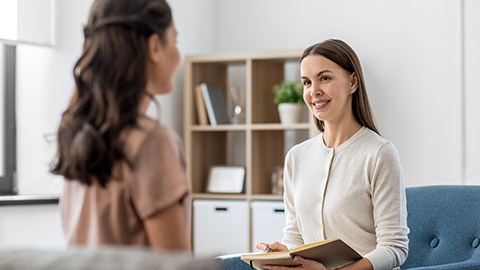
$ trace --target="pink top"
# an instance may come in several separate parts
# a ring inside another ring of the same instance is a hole
[[[126,162],[120,162],[114,166],[112,178],[104,189],[95,182],[89,186],[82,184],[78,181],[65,181],[64,192],[61,201],[61,211],[65,238],[68,245],[86,245],[90,246],[107,245],[122,245],[149,246],[149,240],[144,227],[145,220],[162,210],[178,202],[182,203],[187,220],[190,220],[190,206],[189,187],[185,172],[185,160],[183,144],[177,134],[172,130],[147,117],[139,117],[138,122],[139,127],[125,133],[125,154],[132,162],[133,168],[129,167]],[[184,228],[187,233],[190,228]]]

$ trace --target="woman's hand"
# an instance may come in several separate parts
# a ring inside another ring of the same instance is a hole
[[[305,259],[299,256],[295,256],[293,260],[301,265],[294,267],[274,265],[267,265],[263,266],[264,269],[277,270],[305,269],[306,270],[327,270],[327,268],[322,264],[318,262],[313,260]],[[351,270],[349,269],[356,270],[372,270],[373,267],[369,260],[365,258],[363,258],[352,263],[337,269]]]
[[[275,242],[271,244],[265,243],[258,243],[256,246],[257,249],[266,252],[288,252],[289,250],[286,246],[278,242]]]
[[[263,267],[264,269],[275,270],[290,270],[295,269],[316,270],[327,270],[327,268],[322,264],[316,261],[312,260],[305,259],[299,256],[296,256],[292,259],[296,262],[300,264],[299,266],[295,267],[284,266],[274,265],[264,265]]]

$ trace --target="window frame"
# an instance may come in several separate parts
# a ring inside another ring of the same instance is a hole
[[[4,61],[0,64],[4,65],[4,83],[1,87],[3,88],[2,94],[4,95],[4,109],[3,113],[4,121],[4,125],[3,130],[4,134],[3,149],[3,154],[4,156],[2,165],[4,169],[4,175],[0,175],[0,195],[13,195],[17,193],[16,186],[16,92],[16,45],[3,44]]]

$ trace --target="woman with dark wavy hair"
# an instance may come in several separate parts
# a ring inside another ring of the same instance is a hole
[[[320,134],[291,148],[286,155],[284,173],[284,197],[286,220],[282,244],[277,242],[272,244],[260,243],[256,247],[264,250],[287,251],[300,245],[332,238],[340,238],[362,255],[361,259],[339,269],[391,269],[399,267],[405,260],[408,253],[408,234],[405,190],[400,162],[396,149],[392,143],[379,135],[369,103],[360,62],[354,50],[346,43],[340,40],[331,39],[306,48],[300,60],[301,79],[304,87],[304,100],[313,116]],[[293,259],[301,265],[297,269],[326,269],[323,264],[297,256]],[[293,269],[280,266],[265,266],[264,269]]]
[[[172,77],[180,59],[176,44],[176,31],[170,8],[164,0],[96,0],[92,5],[87,25],[84,29],[85,39],[82,53],[74,68],[75,89],[67,109],[63,114],[58,133],[58,145],[57,158],[51,172],[65,177],[64,192],[61,201],[61,209],[64,232],[68,244],[93,246],[104,245],[123,245],[146,246],[156,249],[177,250],[189,250],[187,233],[189,196],[188,184],[186,179],[183,146],[178,136],[171,130],[145,115],[147,108],[155,94],[165,94],[172,91]]]

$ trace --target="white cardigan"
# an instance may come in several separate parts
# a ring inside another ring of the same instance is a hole
[[[287,152],[284,173],[286,225],[282,242],[290,249],[303,244],[331,238],[340,238],[369,260],[375,269],[391,269],[399,266],[405,261],[408,251],[408,234],[405,190],[399,157],[394,145],[366,127],[363,127],[336,149],[326,147],[321,134],[295,146]]]

